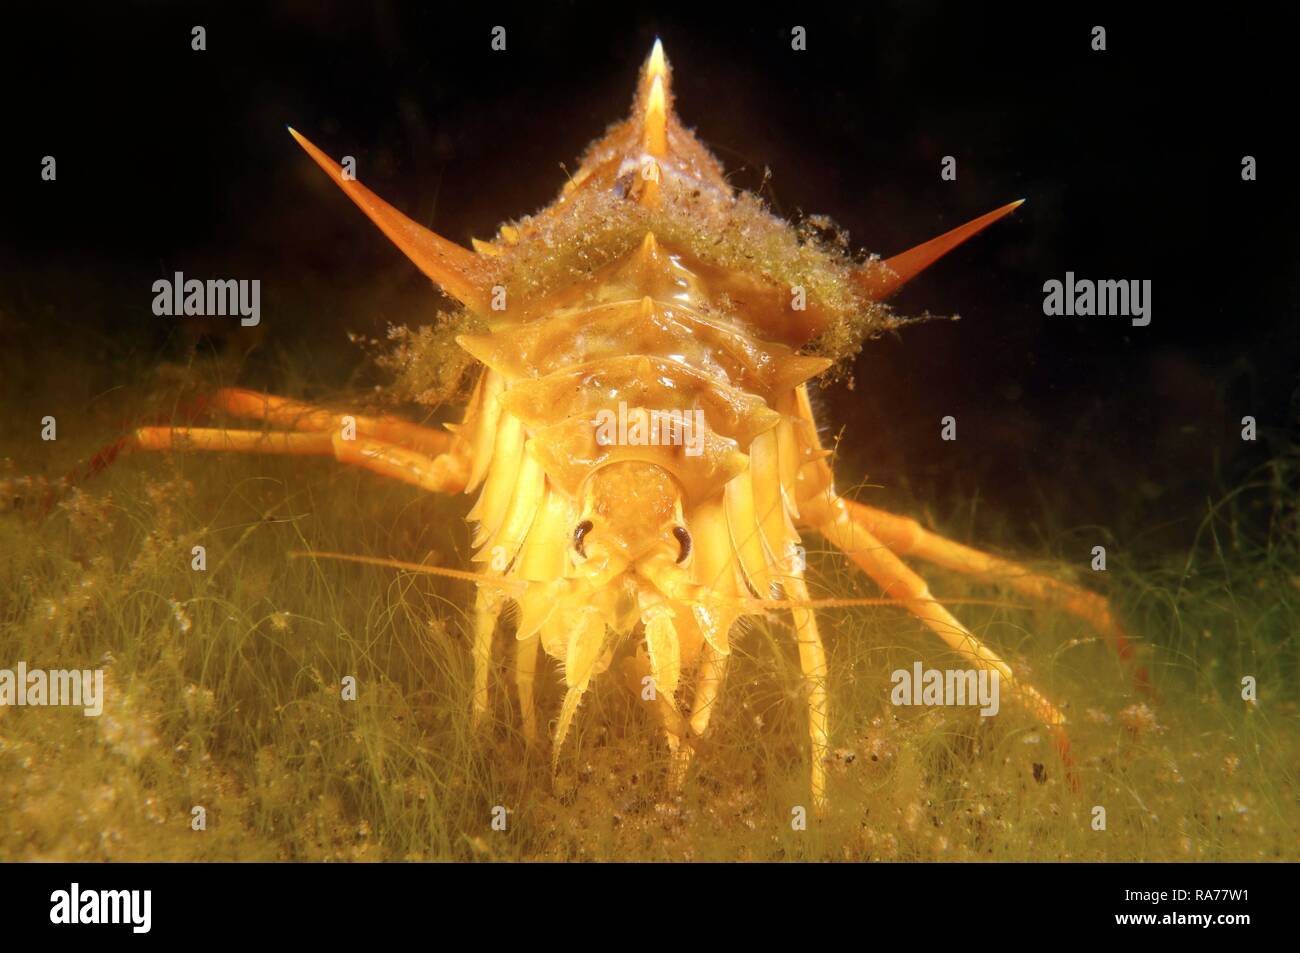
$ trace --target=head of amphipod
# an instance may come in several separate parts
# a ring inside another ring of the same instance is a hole
[[[549,654],[563,661],[566,696],[555,732],[556,754],[563,742],[579,702],[594,676],[607,669],[620,647],[633,637],[639,642],[627,660],[643,689],[673,709],[683,672],[694,668],[703,649],[728,652],[727,630],[740,611],[699,581],[696,539],[684,511],[684,492],[677,476],[655,463],[630,458],[599,467],[588,476],[578,493],[572,528],[563,539],[567,564],[565,578],[535,585],[519,599],[524,609],[518,634],[525,638],[537,630]],[[724,541],[705,528],[714,547]],[[730,558],[730,553],[714,552],[714,562]]]
[[[641,72],[630,117],[592,145],[554,203],[467,250],[400,214],[295,131],[306,151],[423,272],[487,333],[460,334],[456,342],[483,367],[474,451],[465,465],[468,492],[484,487],[471,517],[478,522],[476,559],[493,573],[445,572],[480,584],[480,600],[497,609],[507,596],[519,605],[517,639],[536,639],[563,668],[565,694],[554,736],[557,757],[583,695],[631,639],[631,663],[641,667],[670,722],[683,674],[729,655],[729,630],[738,618],[780,607],[801,610],[816,606],[785,560],[798,545],[796,483],[819,449],[809,408],[799,409],[800,386],[893,322],[882,300],[947,251],[1017,207],[1015,202],[888,260],[854,261],[841,251],[812,240],[731,187],[719,162],[674,114],[670,67],[657,40]],[[669,414],[674,441],[625,439],[653,413]],[[596,416],[618,413],[618,441],[601,434]],[[782,586],[800,598],[776,599]],[[682,738],[680,717],[668,734]]]

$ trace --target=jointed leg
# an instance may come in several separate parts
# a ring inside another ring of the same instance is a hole
[[[332,416],[313,418],[315,423],[328,425],[331,429],[314,431],[244,431],[221,428],[201,428],[143,427],[129,436],[127,446],[133,449],[156,450],[173,449],[326,456],[435,492],[454,493],[464,488],[468,467],[465,460],[448,451],[435,457],[375,438],[363,436],[360,424],[355,439],[345,439],[345,432],[335,427],[336,419]],[[476,599],[473,652],[474,670],[472,705],[472,725],[481,727],[488,710],[488,681],[493,633],[502,607],[500,594],[479,588]],[[243,410],[264,413],[266,417],[285,424],[289,419],[276,416],[289,412],[279,398],[236,391],[236,399],[251,401]],[[297,414],[293,419],[300,424],[309,418]],[[232,413],[239,412],[232,405],[223,408]],[[229,399],[231,392],[223,391],[224,399]],[[294,406],[295,414],[303,405]]]
[[[717,703],[725,676],[729,655],[721,655],[711,643],[705,642],[696,679],[695,689],[689,721],[693,736],[701,737],[706,733],[712,715]]]
[[[503,607],[502,595],[480,587],[476,594],[474,621],[473,655],[474,667],[471,724],[476,730],[482,727],[486,718],[489,702],[488,684],[491,662],[492,641],[498,618]]]
[[[239,430],[221,427],[184,427],[150,426],[139,428],[96,454],[86,467],[68,476],[72,482],[97,475],[113,463],[123,451],[174,449],[327,456],[436,492],[458,493],[464,488],[470,470],[469,447],[455,436],[395,418],[339,414],[323,408],[267,394],[226,387],[200,402],[205,409],[293,428],[293,432]],[[353,416],[356,434],[344,429],[344,416]]]
[[[1100,633],[1122,661],[1130,662],[1134,653],[1133,648],[1110,612],[1108,602],[1103,596],[1032,571],[1018,564],[944,538],[925,529],[913,519],[899,516],[852,501],[845,500],[849,518],[898,555],[913,555],[951,570],[1005,585],[1029,597],[1055,605],[1087,622]],[[1145,668],[1139,665],[1134,668],[1134,676],[1141,688],[1149,686]]]
[[[233,416],[252,418],[294,429],[286,431],[239,430],[219,427],[141,427],[98,455],[89,466],[92,474],[109,465],[124,450],[179,450],[278,454],[300,456],[327,456],[433,492],[458,493],[464,489],[470,472],[469,445],[451,435],[394,418],[344,415],[285,398],[227,387],[208,400],[206,406]],[[488,709],[488,681],[493,633],[503,603],[499,593],[477,590],[475,617],[472,723],[481,726]],[[532,682],[538,638],[534,637],[529,646],[520,646],[517,670],[526,733],[531,740],[537,734],[532,699]]]
[[[395,444],[431,456],[451,452],[454,437],[449,433],[390,416],[374,417],[343,413],[283,397],[239,388],[222,388],[204,402],[207,407],[240,418],[262,420],[274,425],[310,432],[327,432],[343,427],[343,416],[352,416],[359,435],[374,438],[385,443]]]
[[[90,467],[92,474],[108,465],[123,450],[174,450],[279,454],[299,456],[327,456],[433,492],[457,493],[464,489],[470,468],[465,445],[449,435],[393,418],[354,417],[350,423],[331,411],[274,396],[236,389],[222,389],[209,401],[211,406],[233,416],[250,417],[296,429],[289,431],[238,430],[218,427],[141,427],[95,458]],[[478,589],[475,611],[472,724],[481,726],[488,709],[488,681],[493,633],[502,606],[500,594]],[[517,677],[525,707],[525,729],[531,739],[537,731],[531,698],[537,639],[532,639],[531,664],[521,655]]]
[[[534,686],[540,646],[540,637],[535,634],[528,638],[516,642],[515,673],[516,684],[522,716],[523,732],[528,745],[535,745],[538,739],[536,709]]]
[[[827,666],[825,651],[819,634],[814,610],[796,607],[792,612],[807,700],[811,746],[811,789],[815,810],[822,811],[826,805],[826,770],[825,761],[829,753]],[[809,600],[809,593],[801,575],[791,574],[783,578],[782,585],[789,598],[796,600]]]
[[[912,554],[950,569],[1009,585],[1017,591],[1059,606],[1094,626],[1122,660],[1130,659],[1134,650],[1111,613],[1106,598],[1085,589],[1032,572],[1017,564],[948,540],[926,530],[915,521],[841,498],[833,491],[833,477],[819,438],[806,384],[795,390],[793,414],[803,423],[798,432],[805,457],[798,473],[798,497],[803,521],[810,524],[817,523],[802,512],[803,506],[822,511],[822,520],[830,519],[828,507],[842,508],[849,519],[896,554]],[[1137,666],[1133,674],[1141,689],[1149,686],[1145,667]]]
[[[914,600],[907,608],[965,659],[980,668],[997,672],[1003,687],[1051,730],[1068,772],[1071,762],[1064,715],[1032,686],[1017,679],[1011,669],[1001,657],[977,638],[941,605],[934,601],[926,582],[868,531],[851,518],[847,502],[827,494],[809,501],[802,509],[803,514],[828,540],[841,549],[880,586],[887,597]]]
[[[454,493],[463,488],[466,470],[465,462],[449,453],[433,457],[376,439],[359,437],[347,441],[339,432],[290,432],[234,430],[224,428],[166,427],[142,427],[130,434],[120,449],[147,450],[183,450],[281,454],[305,456],[332,456],[341,462],[360,466],[384,476],[400,480],[433,492]]]
[[[646,678],[652,677],[650,662],[645,652],[639,649],[635,654],[625,659],[623,663],[624,680],[628,689],[639,700],[647,700],[652,715],[664,731],[669,748],[673,752],[675,764],[679,752],[689,749],[689,745],[681,745],[682,740],[690,735],[690,726],[677,708],[675,702],[662,693],[656,692],[652,698],[646,699],[643,693]]]
[[[694,742],[705,735],[718,700],[730,655],[721,655],[707,640],[702,648],[700,661],[695,678],[695,687],[690,716],[686,723],[689,727],[688,743],[676,746],[670,776],[670,784],[675,789],[679,789],[684,785],[694,751]]]

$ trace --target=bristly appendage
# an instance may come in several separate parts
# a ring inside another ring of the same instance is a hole
[[[809,717],[814,802],[824,804],[828,728],[826,658],[809,592],[798,525],[819,532],[970,664],[1000,677],[1005,691],[1051,730],[1068,765],[1063,714],[947,610],[897,554],[907,551],[962,572],[999,579],[1030,596],[1058,602],[1097,626],[1123,656],[1129,647],[1100,597],[925,532],[919,525],[838,496],[805,385],[898,321],[881,301],[943,254],[1020,205],[1011,203],[898,256],[861,262],[770,214],[756,197],[730,188],[716,159],[674,116],[669,66],[658,42],[641,73],[631,115],[589,148],[579,168],[550,206],[465,249],[406,219],[294,131],[307,152],[426,275],[461,305],[455,344],[483,371],[445,450],[428,458],[382,438],[397,425],[375,420],[368,445],[345,445],[330,437],[297,452],[324,452],[436,492],[475,492],[473,546],[485,572],[459,576],[478,582],[474,614],[474,718],[486,717],[495,625],[507,601],[517,604],[516,680],[526,737],[536,737],[533,684],[541,649],[560,665],[566,690],[554,733],[553,758],[558,754],[585,692],[631,640],[635,651],[622,659],[629,686],[653,684],[651,710],[665,731],[679,778],[713,711],[739,620],[779,608],[791,611]],[[446,362],[422,351],[431,338],[405,341],[403,358],[427,376]],[[212,436],[210,443],[262,449],[256,436]]]

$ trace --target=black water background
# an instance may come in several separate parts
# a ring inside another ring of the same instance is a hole
[[[171,358],[189,341],[150,311],[152,280],[173,273],[262,279],[265,342],[247,361],[246,383],[275,389],[275,351],[309,354],[322,391],[366,381],[345,332],[381,334],[388,321],[425,320],[435,304],[424,281],[323,179],[283,130],[291,122],[333,154],[356,154],[366,183],[413,216],[459,242],[550,201],[585,144],[626,111],[636,71],[657,34],[675,67],[679,110],[746,188],[759,188],[783,214],[826,212],[850,232],[854,246],[890,255],[1018,196],[1030,200],[1018,214],[917,280],[896,301],[903,312],[961,313],[963,321],[924,324],[868,346],[854,368],[855,386],[822,392],[826,421],[846,427],[841,482],[864,479],[933,506],[975,495],[1027,542],[1041,532],[1044,512],[1056,526],[1127,525],[1132,547],[1183,543],[1193,535],[1205,503],[1291,443],[1297,434],[1297,175],[1290,135],[1295,12],[1142,15],[1094,4],[1053,11],[910,2],[837,10],[643,12],[637,4],[466,9],[430,4],[144,4],[49,4],[36,11],[6,10],[0,54],[5,106],[0,229],[0,346],[24,359],[6,390],[54,386],[68,350],[95,350],[109,363]],[[1053,318],[1042,315],[1042,282],[1070,270],[1082,277],[1152,279],[1153,324],[1133,329],[1124,318]],[[39,182],[40,156],[58,157],[58,184]],[[1239,419],[1256,416],[1262,440],[1244,444]],[[939,181],[940,158],[958,157],[958,182]],[[1089,50],[1091,26],[1108,27],[1108,51]],[[790,51],[790,27],[808,27],[808,51]],[[939,441],[939,419],[957,417],[958,441]],[[1241,181],[1242,155],[1257,157],[1260,181]],[[490,29],[507,26],[508,52],[489,49]],[[207,52],[190,50],[190,27],[207,27]]]

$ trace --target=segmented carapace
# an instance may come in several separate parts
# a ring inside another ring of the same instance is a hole
[[[340,413],[250,391],[222,390],[211,401],[217,412],[262,420],[272,429],[148,427],[135,431],[126,446],[328,455],[437,493],[477,493],[472,511],[477,571],[409,566],[475,582],[473,717],[487,713],[495,628],[505,605],[518,605],[513,662],[523,729],[530,742],[538,738],[534,685],[542,650],[561,665],[565,691],[552,736],[556,758],[588,686],[616,659],[662,725],[672,750],[678,783],[717,703],[739,618],[789,610],[806,688],[814,801],[824,803],[828,672],[815,611],[873,600],[809,598],[799,530],[817,531],[880,585],[884,599],[907,608],[971,665],[998,672],[1003,690],[1051,728],[1068,763],[1063,715],[944,607],[900,557],[914,556],[1056,604],[1092,623],[1124,657],[1131,652],[1102,597],[940,537],[915,522],[838,496],[805,385],[894,319],[880,301],[936,259],[1021,203],[1011,203],[898,256],[859,263],[772,215],[751,195],[731,189],[717,160],[675,117],[668,64],[658,41],[641,73],[631,116],[593,144],[553,205],[467,250],[414,223],[377,197],[295,131],[302,147],[429,278],[487,330],[456,339],[482,367],[462,422],[448,433],[389,417],[350,415],[354,431],[340,429]]]

